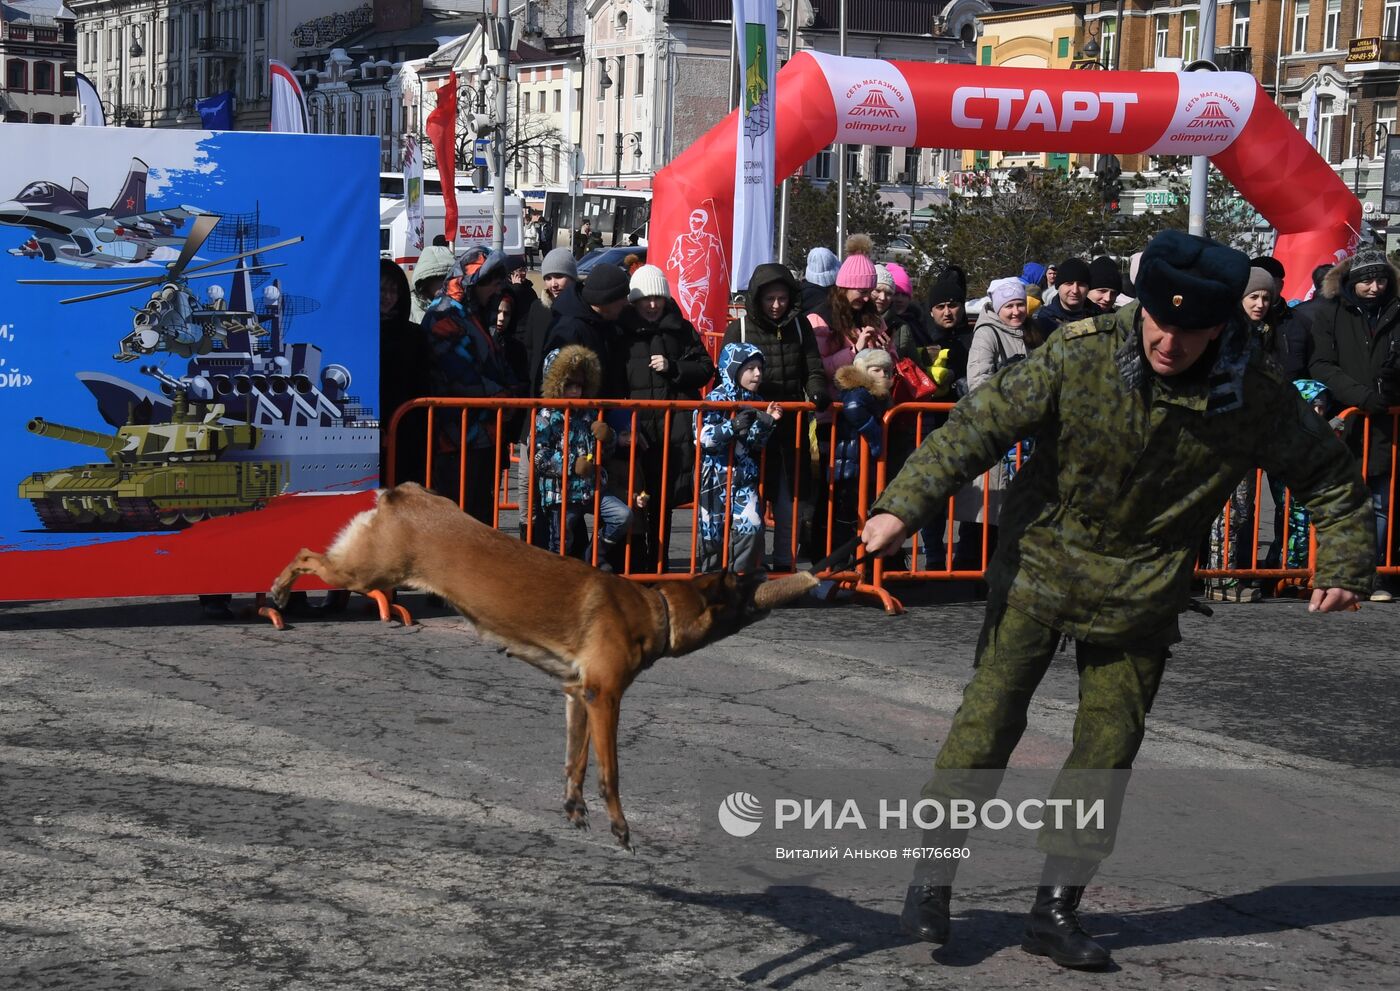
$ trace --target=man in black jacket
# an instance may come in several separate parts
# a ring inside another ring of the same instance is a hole
[[[1348,441],[1359,460],[1365,460],[1364,474],[1371,492],[1376,524],[1378,566],[1387,564],[1387,550],[1394,547],[1396,535],[1388,525],[1390,513],[1391,450],[1395,419],[1389,410],[1400,406],[1400,302],[1396,289],[1400,274],[1381,251],[1370,247],[1334,267],[1324,279],[1322,294],[1324,301],[1315,312],[1312,327],[1313,352],[1310,375],[1324,384],[1339,407],[1358,407],[1370,421],[1370,447],[1363,451],[1363,425],[1354,418],[1348,425]],[[1394,576],[1379,576],[1371,601],[1391,602],[1400,590]]]
[[[572,344],[585,345],[597,355],[603,372],[602,380],[605,385],[615,381],[615,375],[609,365],[611,348],[617,333],[617,321],[626,307],[629,290],[628,274],[617,265],[599,264],[591,270],[579,293],[562,292],[555,300],[553,306],[554,316],[542,351],[541,362],[553,350]]]

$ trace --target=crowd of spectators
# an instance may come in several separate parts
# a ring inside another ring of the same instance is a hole
[[[963,270],[954,264],[934,273],[920,299],[902,266],[876,264],[870,238],[855,234],[839,256],[825,246],[811,250],[798,273],[777,262],[758,266],[722,339],[718,373],[705,343],[677,304],[664,270],[630,258],[626,267],[599,263],[580,281],[575,256],[592,232],[581,230],[573,247],[545,250],[538,270],[542,297],[527,276],[527,261],[472,247],[457,257],[445,246],[426,249],[409,281],[387,261],[381,271],[381,405],[385,416],[416,395],[735,402],[730,413],[645,408],[571,413],[568,432],[555,414],[439,416],[430,448],[424,423],[405,416],[398,440],[398,479],[423,478],[425,450],[432,452],[434,489],[462,500],[467,512],[491,523],[505,451],[513,444],[531,471],[517,471],[521,535],[557,549],[562,501],[566,551],[584,556],[598,544],[597,565],[621,569],[629,545],[631,571],[655,574],[676,566],[671,530],[674,509],[697,498],[699,558],[706,567],[784,571],[817,559],[856,530],[862,453],[887,458],[890,478],[919,443],[935,443],[945,415],[898,416],[880,430],[902,358],[933,381],[932,401],[955,402],[1040,346],[1065,324],[1113,312],[1132,299],[1135,262],[1104,256],[1028,263],[971,298]],[[1400,273],[1380,251],[1365,248],[1349,259],[1315,269],[1308,300],[1285,300],[1283,267],[1272,257],[1256,258],[1235,319],[1248,328],[1250,342],[1344,438],[1363,465],[1377,520],[1377,564],[1395,563],[1390,519],[1394,407],[1400,404]],[[1202,551],[1202,563],[1222,570],[1305,566],[1307,513],[1271,481],[1274,533],[1258,539],[1254,477],[1241,484]],[[919,535],[926,569],[979,569],[994,544],[1000,495],[1035,448],[1029,437],[959,497]],[[1229,577],[1206,584],[1210,596],[1252,602],[1273,584]],[[584,516],[602,516],[601,540],[589,541]],[[1382,575],[1373,598],[1389,602],[1397,587]],[[456,490],[461,464],[466,464],[467,491]],[[1364,416],[1337,417],[1352,406]]]

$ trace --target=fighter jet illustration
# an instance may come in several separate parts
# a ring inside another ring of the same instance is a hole
[[[147,261],[162,248],[178,248],[186,239],[175,232],[185,221],[199,212],[186,206],[146,211],[147,164],[133,157],[126,181],[109,209],[89,209],[89,188],[83,180],[74,176],[69,189],[52,180],[31,181],[10,200],[0,202],[0,224],[27,228],[34,233],[17,248],[8,249],[10,254],[87,269],[139,264]]]

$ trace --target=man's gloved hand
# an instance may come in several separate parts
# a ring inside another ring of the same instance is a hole
[[[831,406],[832,402],[831,398],[827,392],[824,390],[809,398],[815,407],[817,413],[825,412]]]
[[[738,434],[747,434],[758,419],[758,410],[750,407],[744,407],[735,414],[732,422],[734,431]]]
[[[1360,405],[1361,410],[1365,413],[1373,417],[1384,416],[1388,411],[1388,406],[1377,391],[1373,391],[1368,393],[1365,400]]]
[[[595,439],[605,444],[609,442],[613,436],[614,431],[607,423],[602,420],[595,420],[591,425],[590,429],[592,434]]]
[[[594,470],[594,463],[591,458],[584,456],[577,456],[573,465],[573,471],[575,475],[583,477],[593,474]]]

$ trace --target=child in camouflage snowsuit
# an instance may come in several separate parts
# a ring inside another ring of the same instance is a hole
[[[725,558],[726,517],[729,521],[728,570],[746,574],[757,569],[764,553],[764,524],[758,490],[761,451],[782,415],[778,403],[769,403],[765,411],[745,406],[732,415],[717,409],[697,414],[697,436],[701,450],[699,503],[697,509],[702,571],[719,571]],[[761,402],[758,390],[763,378],[764,355],[755,345],[736,341],[723,347],[718,364],[718,385],[705,397],[707,402]]]

